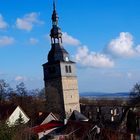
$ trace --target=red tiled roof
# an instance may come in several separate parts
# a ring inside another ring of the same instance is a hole
[[[51,121],[51,122],[41,125],[36,126],[31,129],[34,133],[38,134],[38,133],[52,129],[58,127],[64,126],[65,125],[61,122],[57,121]]]

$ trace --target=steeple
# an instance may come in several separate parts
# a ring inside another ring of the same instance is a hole
[[[56,10],[56,5],[54,0],[53,3],[53,8],[52,21],[53,25],[56,25],[57,27],[58,21],[58,16]]]
[[[55,0],[53,0],[53,10],[57,9],[56,8],[55,4]]]
[[[61,30],[58,25],[58,20],[59,18],[56,11],[56,4],[54,0],[53,3],[53,8],[52,19],[51,17],[52,21],[52,28],[50,32],[51,42],[51,49],[48,55],[48,62],[61,61],[69,61],[69,55],[67,51],[63,48],[62,43],[62,34]]]
[[[50,35],[51,39],[51,42],[52,44],[55,43],[53,44],[58,43],[62,43],[62,35],[61,30],[58,26],[58,20],[59,18],[56,11],[56,5],[54,0],[53,2],[53,7],[52,22],[52,27]]]
[[[64,119],[69,117],[74,109],[80,111],[79,98],[78,87],[77,82],[76,71],[75,62],[69,60],[69,53],[65,50],[62,44],[62,34],[61,30],[58,25],[58,18],[59,20],[56,10],[56,4],[54,0],[53,1],[53,10],[51,19],[52,21],[52,28],[50,32],[51,44],[51,48],[48,54],[48,60],[44,65],[43,63],[44,81],[45,86],[46,104],[46,109],[48,112],[52,112],[58,114],[59,119],[64,120]]]

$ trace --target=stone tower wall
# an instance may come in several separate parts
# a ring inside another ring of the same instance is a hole
[[[79,98],[78,87],[77,81],[77,77],[61,77],[59,78],[52,79],[50,80],[46,80],[45,82],[45,86],[46,102],[46,106],[47,112],[52,112],[60,115],[60,118],[63,119],[70,116],[74,109],[80,112]]]
[[[46,111],[48,112],[52,112],[58,114],[60,119],[64,119],[65,117],[64,107],[63,94],[62,89],[61,78],[55,78],[57,79],[53,79],[45,81],[45,86],[46,102]]]
[[[64,102],[64,106],[65,112],[67,117],[69,117],[73,111],[74,110],[76,110],[80,112],[79,98],[78,87],[77,81],[77,77],[62,77],[62,85]]]

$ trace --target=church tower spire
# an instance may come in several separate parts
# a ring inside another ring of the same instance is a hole
[[[58,25],[58,19],[59,19],[58,15],[56,11],[56,4],[54,0],[53,3],[53,8],[52,19],[51,17],[52,21],[52,28],[50,32],[51,42],[51,49],[48,55],[48,60],[49,62],[60,61],[69,61],[69,56],[68,52],[64,49],[62,42],[62,34],[61,29]]]
[[[56,5],[54,0],[53,3],[53,11],[51,21],[52,19],[52,28],[50,32],[51,44],[51,48],[48,54],[48,62],[44,64],[43,63],[44,79],[45,86],[46,102],[46,108],[48,112],[52,112],[58,114],[60,117],[60,119],[64,119],[69,117],[73,110],[77,110],[80,111],[79,98],[78,87],[76,73],[75,62],[71,61],[69,58],[69,54],[64,48],[62,42],[62,34],[61,30],[58,25],[58,18],[59,20],[56,10]]]
[[[58,20],[59,18],[56,11],[56,5],[54,0],[53,2],[53,7],[52,22],[52,27],[50,35],[51,39],[51,43],[53,44],[58,43],[62,43],[62,35],[61,30],[58,26]]]
[[[58,17],[56,11],[56,2],[57,1],[53,0],[53,11],[52,20],[58,20]],[[54,17],[54,18],[53,19],[53,17]]]
[[[55,11],[56,6],[55,8],[55,0],[53,0],[53,8]]]

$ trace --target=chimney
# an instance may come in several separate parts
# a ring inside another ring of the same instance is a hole
[[[43,113],[44,112],[39,112],[38,114],[40,117]]]

